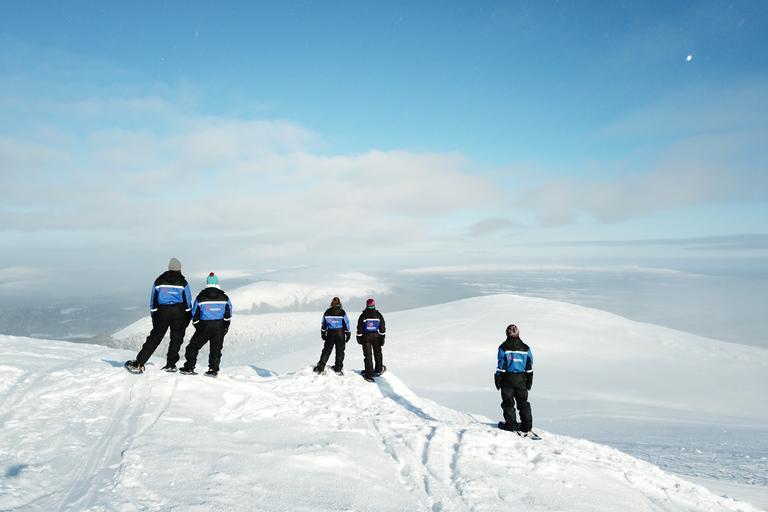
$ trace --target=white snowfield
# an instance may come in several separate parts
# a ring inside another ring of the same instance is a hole
[[[597,429],[583,418],[605,421],[667,419],[670,425],[695,425],[705,433],[738,427],[765,428],[768,351],[723,343],[628,320],[579,306],[501,294],[386,315],[388,335],[384,351],[388,371],[372,385],[355,373],[363,367],[360,350],[353,340],[348,344],[344,376],[314,374],[311,369],[320,354],[320,312],[249,316],[236,314],[225,344],[220,378],[161,373],[167,343],[160,346],[143,375],[131,375],[121,367],[136,351],[0,335],[0,422],[0,510],[397,510],[462,511],[466,510],[679,511],[759,510],[747,501],[716,495],[703,487],[608,446],[552,432],[554,426],[562,434],[572,425]],[[498,393],[491,384],[497,350],[507,323],[517,323],[534,354],[535,379],[531,395],[535,430],[544,437],[540,442],[524,439],[494,427],[501,416]],[[764,451],[746,461],[729,461],[722,450],[712,458],[703,444],[698,455],[707,460],[703,477],[721,466],[724,479],[750,472],[758,481],[766,468]],[[125,331],[145,336],[149,326],[136,324]],[[755,480],[754,492],[741,495],[760,497],[767,487]],[[673,446],[648,449],[663,459],[664,450],[678,451]],[[359,312],[344,304],[353,323]],[[643,443],[643,429],[631,433]],[[199,365],[206,363],[207,352],[200,352]]]

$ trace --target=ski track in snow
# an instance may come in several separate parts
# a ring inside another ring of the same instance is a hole
[[[445,511],[494,510],[513,507],[528,510],[623,510],[627,511],[758,510],[748,504],[716,496],[702,488],[607,446],[544,432],[542,441],[531,441],[497,429],[488,419],[454,411],[414,395],[391,371],[371,385],[350,367],[343,376],[314,374],[308,366],[297,372],[275,375],[254,366],[225,367],[219,379],[164,373],[155,359],[144,375],[131,375],[120,366],[130,353],[102,347],[0,337],[4,364],[1,403],[0,459],[6,470],[0,485],[0,510],[390,510]]]

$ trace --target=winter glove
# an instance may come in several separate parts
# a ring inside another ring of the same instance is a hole
[[[385,335],[380,335],[380,345],[383,346],[384,346],[385,342]]]
[[[497,390],[500,390],[501,386],[501,381],[502,375],[499,373],[495,373],[494,376],[495,386]]]
[[[533,374],[531,371],[530,373],[526,373],[525,377],[526,383],[526,388],[529,392],[530,391],[532,387],[533,378]]]
[[[349,341],[351,337],[351,333],[349,332],[345,332],[345,343]]]
[[[321,331],[321,337],[324,342],[327,338],[327,331]]]
[[[357,335],[356,337],[357,343],[361,345],[363,344],[362,337],[361,335]]]

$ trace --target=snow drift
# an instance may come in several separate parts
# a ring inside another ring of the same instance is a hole
[[[569,304],[511,295],[495,295],[387,314],[388,336],[384,350],[388,373],[372,386],[354,372],[363,366],[359,348],[353,341],[347,346],[346,375],[315,376],[310,370],[320,353],[319,327],[322,311],[253,315],[236,314],[225,344],[219,380],[160,373],[168,343],[161,344],[143,376],[130,375],[119,366],[134,356],[150,329],[148,317],[109,337],[129,350],[0,336],[2,360],[0,457],[6,476],[0,485],[0,509],[191,510],[481,510],[523,505],[527,510],[757,510],[745,500],[766,505],[768,354],[766,350],[715,341]],[[534,353],[535,380],[531,396],[535,429],[545,437],[536,443],[493,428],[501,415],[498,393],[491,384],[496,352],[507,324],[515,322]],[[740,500],[717,496],[688,480],[700,480],[709,488]],[[687,476],[685,481],[657,466]],[[346,307],[353,322],[359,312]],[[603,440],[613,448],[584,439]]]
[[[279,375],[258,366],[233,366],[219,379],[163,373],[150,366],[143,376],[130,375],[120,367],[128,352],[103,347],[1,336],[4,380],[0,391],[4,412],[0,456],[6,476],[0,482],[0,507],[4,510],[431,510],[492,510],[521,506],[528,510],[640,511],[651,510],[757,510],[749,504],[715,496],[707,490],[606,446],[548,433],[542,441],[531,441],[497,429],[485,418],[460,413],[415,396],[392,371],[371,385],[349,370],[345,376],[312,374],[310,368]]]

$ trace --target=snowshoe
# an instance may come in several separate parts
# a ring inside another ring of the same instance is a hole
[[[519,427],[519,423],[517,423],[512,427],[508,426],[507,422],[502,421],[498,423],[498,427],[499,429],[513,432],[518,432]]]
[[[178,372],[184,375],[197,375],[197,373],[193,371],[195,370],[193,369],[188,369],[184,367],[183,367],[177,371],[180,371]]]
[[[375,382],[375,380],[364,371],[361,374],[364,379],[368,382]]]
[[[343,372],[340,368],[338,371],[334,365],[332,368],[332,369],[337,375],[342,376],[343,376]]]
[[[144,371],[144,365],[139,364],[135,361],[128,360],[124,365],[127,371],[133,374],[142,374]]]
[[[208,371],[204,373],[204,376],[215,378],[217,377],[218,372],[214,371],[209,369]]]
[[[175,365],[167,365],[162,368],[163,371],[171,373],[176,373],[177,371],[177,369]]]
[[[530,431],[524,432],[520,431],[516,433],[521,437],[528,438],[532,440],[539,440],[542,438],[535,433],[536,432]]]
[[[382,367],[381,371],[377,372],[374,372],[375,377],[376,376],[380,376],[384,373],[385,373],[387,369],[386,366],[382,365]]]
[[[317,367],[317,366],[313,368],[313,372],[316,373],[320,375],[325,375],[326,373],[326,372],[323,368],[322,370]]]

